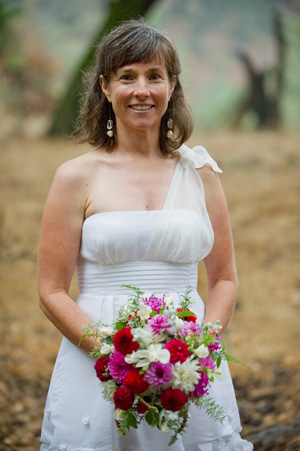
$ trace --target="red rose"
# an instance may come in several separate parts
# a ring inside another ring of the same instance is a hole
[[[144,381],[143,375],[140,374],[138,370],[129,370],[124,380],[124,384],[134,393],[141,393],[145,391],[149,386],[148,382]]]
[[[191,322],[196,323],[197,319],[197,316],[193,315],[189,316],[188,316],[181,318],[184,320],[189,321],[193,321]],[[183,309],[181,308],[177,308],[177,312],[180,313],[184,312],[183,311]],[[190,311],[188,308],[187,311]]]
[[[178,339],[178,340],[173,339],[171,340],[165,344],[165,348],[169,351],[171,356],[170,361],[173,365],[177,362],[183,363],[191,355],[188,348],[187,344],[182,341],[182,340]]]
[[[197,319],[197,317],[193,315],[191,316],[187,316],[186,319],[188,321],[192,321],[190,322],[196,323]]]
[[[137,412],[140,414],[145,414],[145,412],[149,410],[148,406],[147,406],[143,403],[139,401],[136,407],[137,408]]]
[[[164,409],[174,411],[172,412],[178,411],[182,408],[187,401],[187,397],[186,397],[185,393],[178,389],[167,388],[160,396],[161,403]]]
[[[108,367],[109,357],[104,356],[99,358],[94,366],[98,378],[102,381],[107,381],[111,379],[113,379],[112,378],[109,372]]]
[[[135,341],[133,341],[133,336],[131,333],[131,327],[125,327],[116,332],[113,339],[113,345],[115,346],[116,350],[120,352],[125,355],[130,354],[134,351],[138,351],[137,350],[139,347],[139,343]]]
[[[134,400],[134,396],[132,392],[130,391],[128,387],[122,386],[115,391],[115,392],[113,396],[115,407],[123,410],[127,410],[131,408],[133,404]]]

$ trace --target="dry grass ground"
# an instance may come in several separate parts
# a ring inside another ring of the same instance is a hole
[[[297,371],[300,360],[299,344],[300,278],[300,218],[299,214],[300,186],[300,135],[267,133],[255,134],[221,132],[199,136],[189,144],[202,143],[225,171],[221,178],[227,198],[231,215],[240,288],[236,312],[226,335],[228,351],[252,367],[251,371],[236,366],[232,366],[247,436],[272,425],[292,421],[299,407],[296,395]],[[55,170],[59,164],[86,151],[88,147],[76,146],[65,140],[7,139],[2,140],[1,150],[0,199],[0,281],[1,285],[0,370],[0,450],[13,449],[35,450],[39,448],[38,441],[45,395],[61,337],[39,310],[36,286],[36,263],[40,224],[44,202]],[[268,383],[275,387],[281,400],[279,404],[274,401],[269,413],[263,414],[265,407],[261,407],[261,418],[254,421],[249,416],[250,410],[257,417],[256,404],[271,396],[266,392]],[[300,442],[292,437],[276,447],[265,447],[261,444],[255,449],[300,449]],[[205,274],[200,266],[199,287],[205,293]],[[77,290],[75,282],[72,287],[72,295],[76,298]],[[245,393],[246,385],[253,389]]]

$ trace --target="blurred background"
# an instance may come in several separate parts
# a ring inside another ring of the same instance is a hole
[[[45,399],[61,336],[39,310],[36,283],[36,264],[40,225],[44,203],[56,168],[63,162],[90,150],[86,145],[75,145],[69,137],[76,119],[82,73],[92,60],[94,47],[104,32],[123,20],[143,14],[149,23],[167,32],[174,42],[182,61],[182,81],[195,118],[195,132],[188,144],[205,146],[224,171],[221,178],[230,210],[240,288],[235,316],[225,334],[228,351],[250,366],[250,370],[231,365],[243,424],[243,436],[249,438],[258,450],[299,450],[300,402],[299,352],[300,268],[299,212],[300,186],[299,161],[300,153],[300,0],[140,0],[0,0],[0,138],[1,142],[0,207],[0,450],[37,450]],[[200,263],[199,290],[204,299],[207,291],[204,268]],[[70,295],[75,299],[78,294],[75,275]]]

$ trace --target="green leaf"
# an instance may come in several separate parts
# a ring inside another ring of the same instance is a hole
[[[136,429],[138,428],[137,421],[134,415],[135,414],[129,413],[128,412],[127,421],[127,427],[129,428],[130,426]]]
[[[220,355],[219,355],[217,359],[217,368],[219,368],[221,364],[222,359]]]
[[[112,344],[113,342],[113,341],[112,337],[104,337],[106,338],[102,338],[101,341],[103,343]]]
[[[145,419],[147,423],[151,426],[153,426],[154,418],[155,420],[154,414],[150,411],[148,410],[145,414]]]
[[[249,366],[240,361],[235,357],[231,355],[225,353],[225,357],[227,361],[233,361],[231,362],[237,363],[241,365],[246,368],[251,369]]]
[[[149,367],[149,365],[142,367],[139,371],[139,372],[141,375],[145,373]]]
[[[116,321],[116,327],[115,327],[117,331],[118,331],[127,326],[127,324],[123,322],[118,321],[117,323]]]
[[[158,314],[155,310],[152,310],[152,313],[151,311],[150,316],[151,318]]]
[[[150,406],[149,409],[154,415],[158,414],[158,410],[157,407],[153,406]]]
[[[171,438],[168,444],[168,446],[170,446],[174,444],[177,440],[177,434],[174,434]]]
[[[181,317],[196,316],[196,314],[190,311],[186,310],[185,311],[178,313],[177,316],[181,318]]]
[[[122,284],[121,287],[125,287],[126,288],[131,289],[136,292],[137,295],[142,295],[145,293],[143,292],[138,288],[130,285]]]
[[[227,417],[224,413],[224,411],[223,407],[216,404],[215,400],[214,400],[205,395],[200,398],[195,398],[195,405],[199,408],[204,410],[210,418],[211,418],[222,423]]]

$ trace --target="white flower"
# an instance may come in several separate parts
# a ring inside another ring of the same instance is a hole
[[[117,421],[121,422],[120,421],[125,418],[126,414],[126,411],[118,408],[116,409],[115,409],[114,413],[114,417]]]
[[[167,336],[164,332],[158,334],[152,338],[152,343],[157,344],[155,343],[160,343],[166,340]]]
[[[100,336],[103,338],[105,338],[111,336],[113,334],[113,330],[109,327],[103,327],[99,329]]]
[[[194,352],[199,358],[203,358],[208,356],[209,355],[209,351],[207,347],[203,344],[201,344],[198,348],[194,350]]]
[[[177,388],[187,393],[193,391],[198,382],[200,375],[197,371],[199,369],[198,365],[198,361],[192,356],[182,363],[178,362],[173,366],[173,372],[172,387]]]
[[[140,320],[145,320],[149,319],[150,315],[150,314],[152,311],[151,307],[146,305],[142,302],[140,305],[139,309],[137,311],[137,316],[138,316],[142,319]]]
[[[110,381],[101,382],[100,384],[102,387],[104,398],[110,402],[113,402],[113,397],[115,392],[117,388],[116,384],[114,380],[108,380]]]
[[[215,324],[214,324],[210,322],[204,324],[203,326],[203,330],[206,331],[211,329],[217,333],[223,328],[220,324],[220,320],[217,320]]]
[[[107,354],[111,352],[112,350],[112,346],[108,344],[104,343],[101,347],[100,350],[101,354]]]
[[[178,414],[177,412],[173,412],[168,410],[165,413],[165,415],[168,421],[169,423],[169,421],[174,422],[178,421]]]
[[[179,331],[182,327],[184,323],[184,321],[176,316],[175,319],[175,326],[177,331]]]
[[[162,433],[167,433],[171,430],[170,429],[167,424],[167,421],[166,421],[162,422],[162,423],[160,427]]]
[[[131,364],[136,363],[136,367],[141,367],[148,366],[151,362],[155,362],[159,361],[164,364],[169,363],[170,359],[170,352],[166,349],[162,349],[162,344],[151,344],[148,349],[144,350],[139,350],[131,354],[129,354],[125,358],[126,363]]]
[[[136,341],[141,345],[145,347],[147,347],[151,342],[153,337],[152,334],[151,330],[147,328],[133,328],[132,327],[131,332],[134,338],[134,341]]]
[[[166,307],[168,307],[172,304],[173,304],[174,299],[172,298],[174,297],[171,296],[167,297],[164,299]]]
[[[129,304],[126,304],[121,310],[120,308],[119,315],[119,320],[123,321],[127,321],[129,313],[130,313],[130,308]]]

